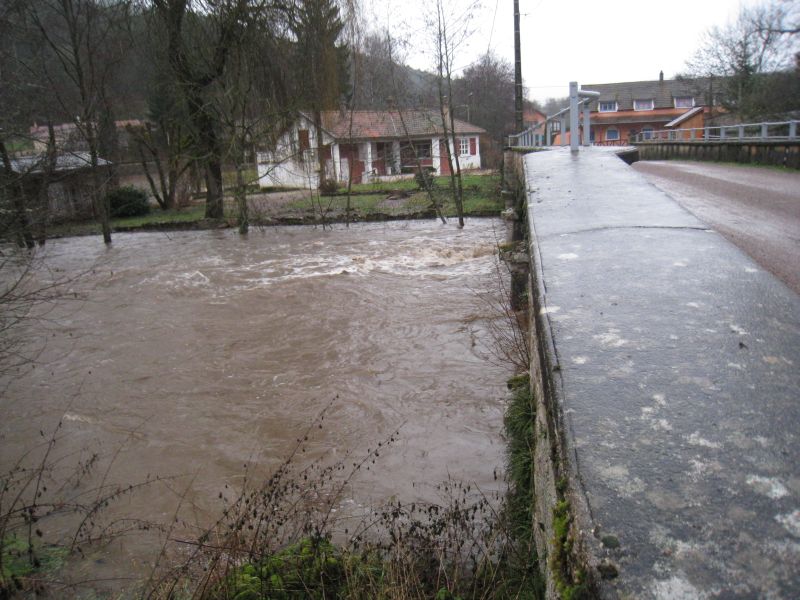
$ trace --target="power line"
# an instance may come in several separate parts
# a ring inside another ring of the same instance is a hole
[[[495,25],[496,17],[498,10],[499,0],[496,0],[495,8],[490,33],[489,39],[487,47],[487,56],[491,50],[491,46]]]

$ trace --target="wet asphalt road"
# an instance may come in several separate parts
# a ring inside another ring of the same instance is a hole
[[[690,212],[738,246],[763,267],[771,272],[800,295],[800,172],[784,172],[768,168],[683,161],[639,161],[632,167],[659,188],[666,192]]]

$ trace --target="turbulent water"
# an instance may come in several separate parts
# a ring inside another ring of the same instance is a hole
[[[111,465],[107,481],[135,483],[153,475],[181,476],[168,486],[153,486],[122,500],[125,512],[138,518],[161,519],[173,513],[179,494],[200,523],[218,510],[217,497],[226,484],[235,488],[246,464],[257,473],[268,473],[291,449],[310,421],[330,404],[324,424],[310,439],[308,455],[334,457],[357,456],[400,429],[399,437],[369,471],[358,476],[342,501],[364,507],[395,497],[406,501],[435,498],[434,485],[450,477],[475,483],[486,491],[499,489],[504,450],[501,435],[504,383],[509,369],[492,361],[486,320],[495,316],[480,295],[496,290],[494,255],[502,225],[493,220],[473,220],[462,230],[432,222],[377,224],[327,230],[298,227],[254,231],[245,239],[230,231],[118,234],[109,250],[96,237],[48,241],[44,266],[35,274],[39,281],[70,278],[69,293],[24,332],[32,347],[40,350],[35,368],[12,377],[3,393],[0,449],[4,469],[62,420],[57,446],[64,471],[96,449]]]

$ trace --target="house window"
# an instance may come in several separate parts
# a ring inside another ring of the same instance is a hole
[[[606,132],[606,140],[610,141],[614,141],[619,140],[619,131],[616,129],[611,128],[613,129],[608,129]]]
[[[634,99],[634,110],[638,111],[653,110],[654,108],[654,99]]]
[[[422,159],[431,157],[431,144],[428,140],[428,142],[414,142],[414,147],[416,154],[417,158]]]
[[[643,137],[647,140],[652,139],[654,131],[655,130],[651,127],[643,127],[642,130]]]
[[[469,142],[469,138],[459,138],[459,153],[461,156],[470,155]]]
[[[684,97],[674,97],[674,104],[675,108],[694,108],[694,98],[690,96],[686,96]]]
[[[616,101],[600,101],[599,104],[599,112],[616,112],[618,109]]]

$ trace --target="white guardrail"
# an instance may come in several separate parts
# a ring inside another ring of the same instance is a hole
[[[570,131],[576,132],[576,136],[570,135],[570,146],[572,151],[577,151],[581,142],[578,134],[580,113],[583,112],[583,134],[582,145],[590,146],[590,127],[589,104],[600,96],[599,92],[580,89],[577,82],[570,82],[570,106],[547,118],[543,121],[520,133],[508,136],[507,141],[507,146],[528,147],[533,147],[545,145],[552,146],[553,124],[558,120],[559,125],[558,130],[561,134],[561,145],[566,146],[566,129],[567,115],[569,115]]]
[[[641,132],[630,138],[630,143],[655,143],[664,141],[695,142],[750,141],[798,141],[798,119],[789,121],[769,122],[714,126],[701,128],[677,129]]]

